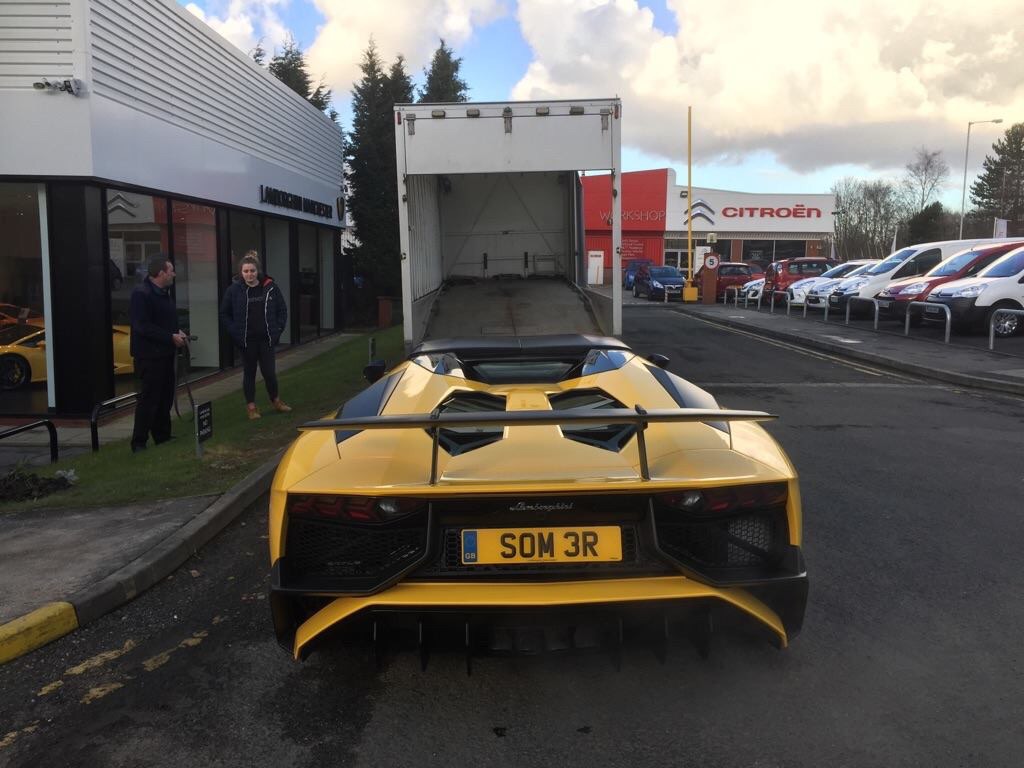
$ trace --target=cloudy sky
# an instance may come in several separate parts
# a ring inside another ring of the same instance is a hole
[[[1003,125],[983,124],[972,127],[969,181],[977,171],[986,151],[1011,123],[1024,121],[1024,29],[1016,0],[815,0],[731,0],[726,4],[677,0],[192,0],[182,3],[245,52],[261,41],[271,51],[291,33],[307,53],[312,74],[325,77],[347,128],[351,87],[359,75],[358,63],[371,35],[386,63],[403,53],[417,82],[442,36],[463,60],[462,71],[473,101],[620,96],[624,101],[623,162],[626,170],[672,166],[686,183],[686,106],[693,106],[694,185],[754,192],[826,192],[838,177],[897,177],[918,146],[941,151],[953,171],[942,201],[959,207],[967,122],[1003,118]]]

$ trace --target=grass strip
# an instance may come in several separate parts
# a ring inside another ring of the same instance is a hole
[[[296,438],[298,425],[334,412],[344,402],[367,386],[361,374],[366,362],[366,337],[357,337],[344,344],[278,374],[282,396],[294,410],[283,415],[263,406],[263,419],[248,421],[239,383],[239,391],[213,401],[214,436],[203,444],[203,457],[196,456],[191,412],[184,419],[172,418],[172,430],[177,439],[132,455],[128,439],[104,445],[99,452],[74,456],[36,471],[40,476],[51,477],[59,470],[74,470],[78,480],[71,488],[31,501],[0,504],[0,512],[34,508],[54,508],[108,506],[224,492]],[[401,325],[376,334],[377,356],[394,364],[404,357]]]

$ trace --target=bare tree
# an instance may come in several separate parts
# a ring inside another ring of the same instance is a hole
[[[949,177],[950,168],[943,158],[941,150],[931,151],[924,147],[919,147],[915,152],[915,159],[905,166],[906,172],[901,184],[907,196],[907,203],[910,210],[908,214],[912,215],[920,212],[936,197],[939,190]]]
[[[895,183],[883,180],[867,182],[848,177],[837,182],[831,190],[836,197],[835,241],[837,253],[842,260],[861,258],[882,258],[890,252],[897,225],[902,221],[904,211],[900,198],[899,189]]]

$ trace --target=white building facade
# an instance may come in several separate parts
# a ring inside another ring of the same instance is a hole
[[[343,311],[340,289],[346,269],[338,253],[343,226],[342,133],[337,125],[172,0],[19,0],[0,14],[0,121],[0,322],[0,415],[87,414],[95,403],[134,388],[123,351],[129,295],[152,255],[167,254],[177,267],[176,298],[182,325],[198,338],[191,345],[191,368],[196,375],[233,365],[235,352],[217,324],[218,303],[246,251],[255,250],[288,299],[290,318],[282,342],[300,343],[340,328]],[[19,341],[45,328],[45,344],[19,349]]]

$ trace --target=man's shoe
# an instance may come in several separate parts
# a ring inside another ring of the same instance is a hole
[[[261,418],[261,415],[256,405],[252,403],[247,405],[247,412],[249,420],[255,420]]]
[[[286,404],[279,398],[278,398],[271,402],[276,411],[283,413],[291,412],[292,408]]]
[[[131,450],[133,454],[141,452],[147,449],[145,444],[131,444]]]

